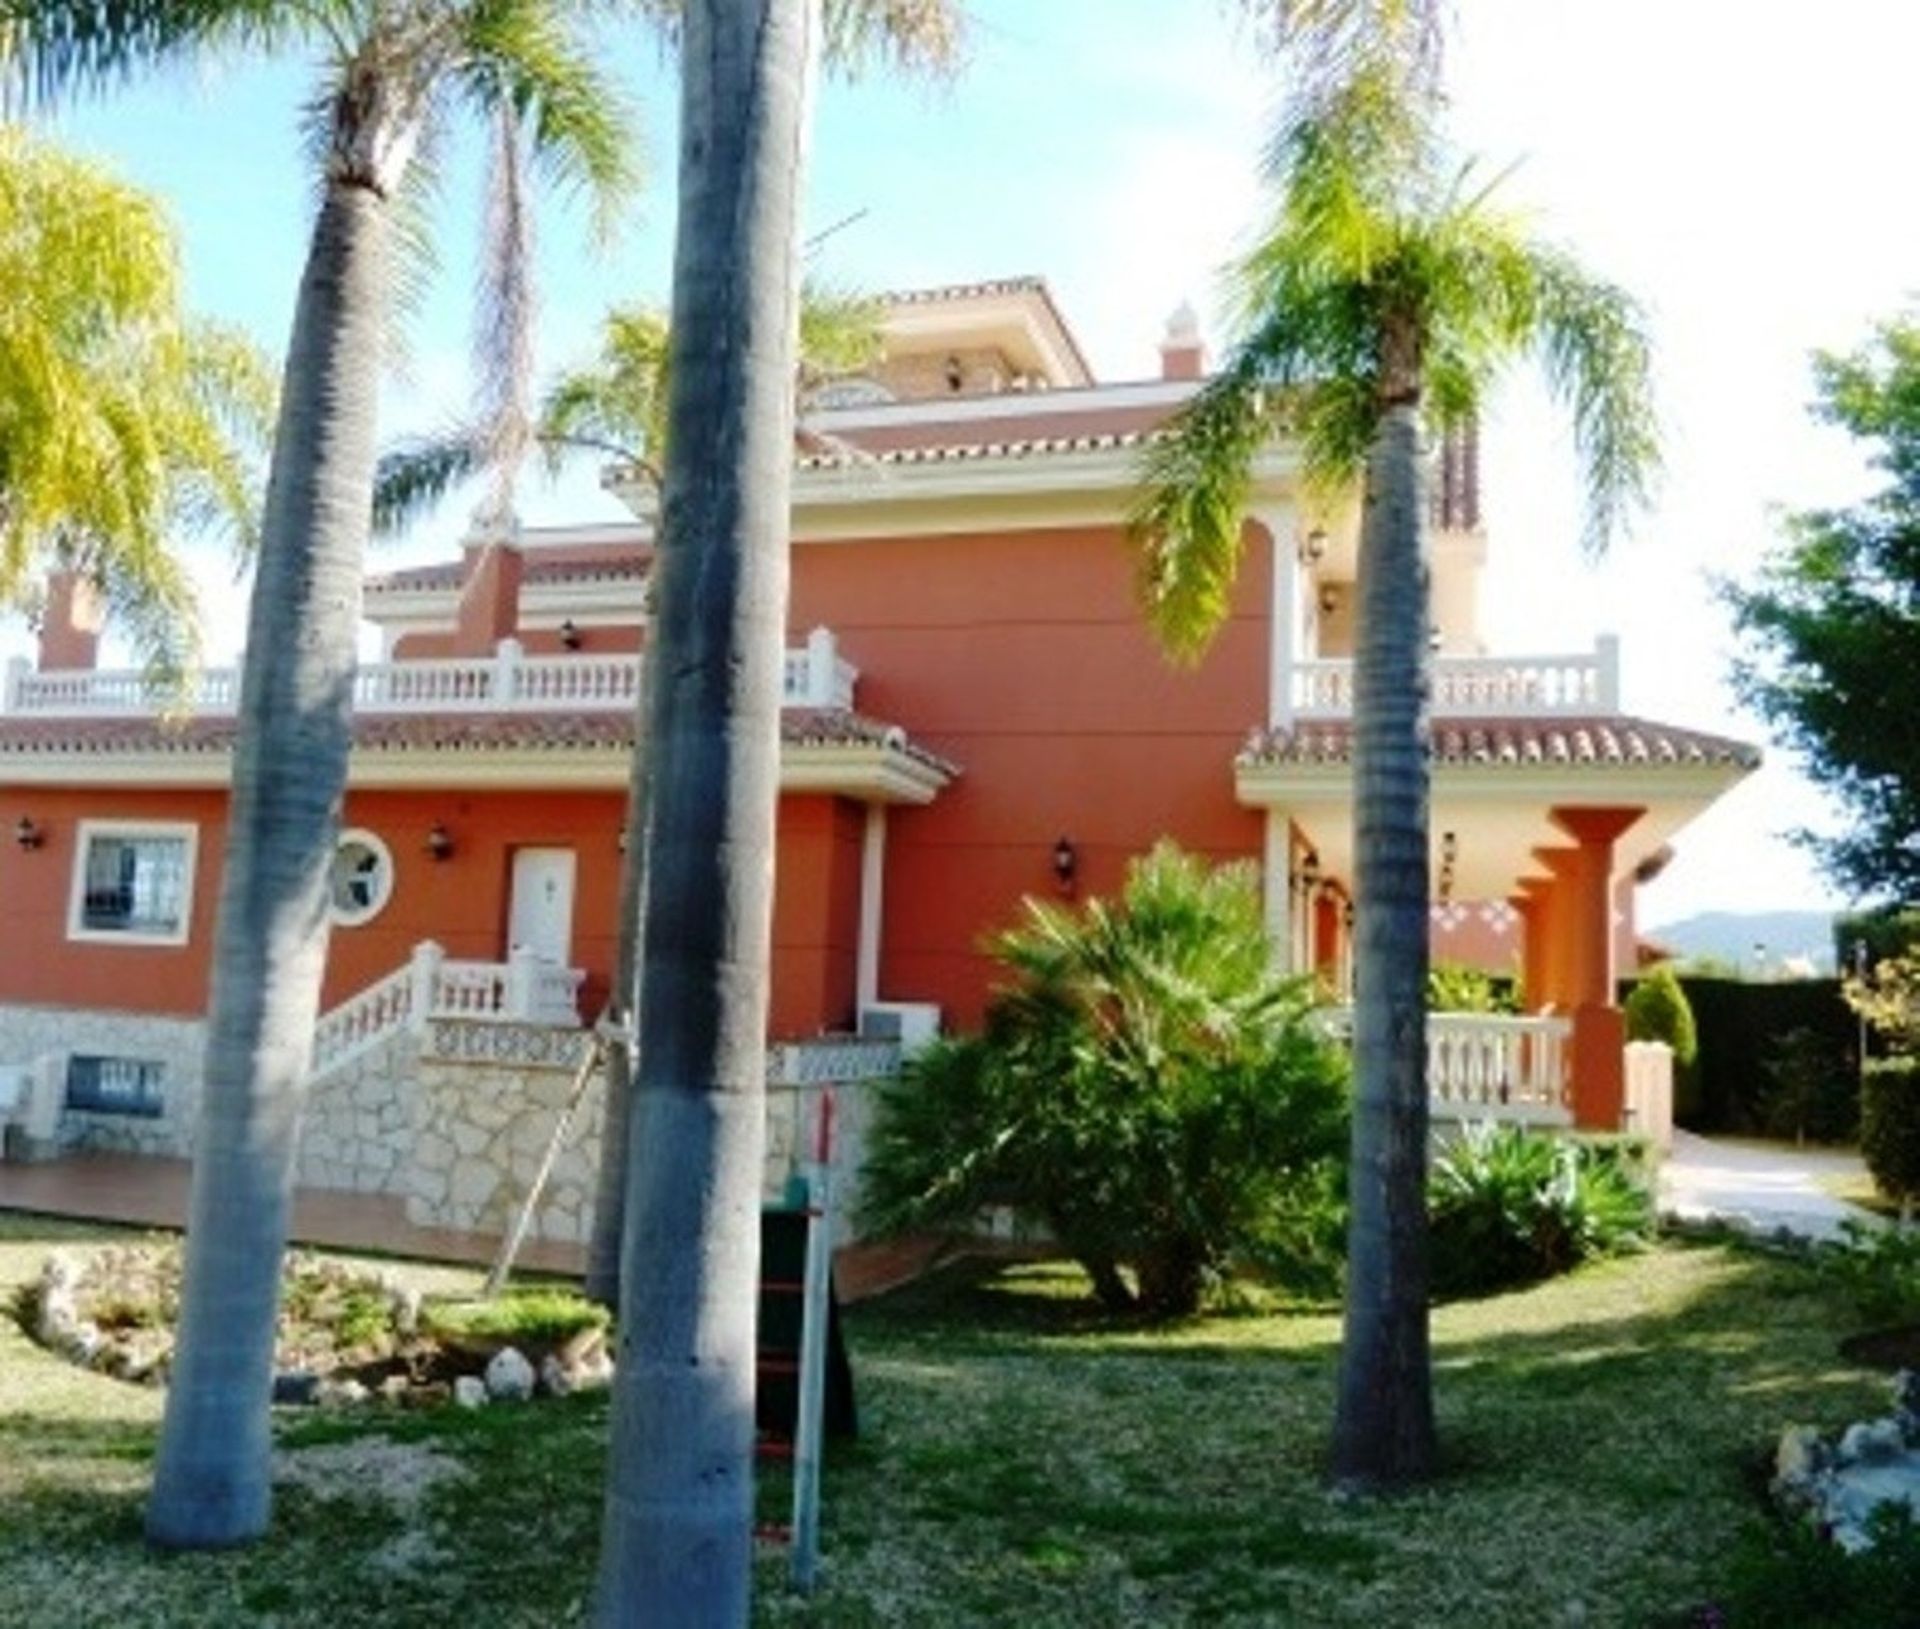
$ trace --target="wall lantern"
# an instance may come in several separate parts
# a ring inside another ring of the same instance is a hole
[[[1310,849],[1302,859],[1297,879],[1299,888],[1302,895],[1310,898],[1316,891],[1320,882],[1320,864],[1316,850]]]
[[[1077,875],[1078,863],[1077,850],[1071,840],[1063,835],[1057,841],[1053,848],[1051,857],[1054,876],[1063,890],[1071,890]]]
[[[22,850],[37,850],[44,843],[44,832],[31,817],[22,814],[14,828],[14,837],[17,844]]]
[[[561,623],[558,630],[559,641],[565,650],[576,651],[581,648],[583,636],[580,629],[572,619],[568,618]]]
[[[1315,527],[1306,534],[1302,547],[1302,557],[1308,564],[1318,564],[1324,556],[1328,541],[1328,533],[1324,528]]]
[[[452,857],[455,850],[454,839],[444,823],[437,821],[428,830],[424,843],[425,852],[436,862],[444,861]]]
[[[1338,592],[1332,585],[1321,587],[1318,597],[1318,604],[1320,611],[1323,615],[1331,615],[1338,605]]]

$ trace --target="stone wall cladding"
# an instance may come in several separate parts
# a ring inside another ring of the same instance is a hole
[[[408,1219],[418,1225],[503,1234],[529,1188],[571,1094],[586,1034],[536,1026],[435,1020],[418,1063],[413,1137],[405,1188]],[[532,1237],[584,1243],[590,1236],[603,1111],[603,1085],[596,1073],[556,1157],[530,1228]]]
[[[365,1053],[313,1080],[303,1115],[296,1167],[296,1182],[301,1186],[398,1195],[408,1192],[408,1158],[415,1140],[414,1116],[421,1036],[404,1028],[379,1042]]]
[[[161,1064],[163,1111],[157,1118],[66,1109],[63,1104],[59,1122],[59,1147],[63,1150],[88,1149],[172,1157],[190,1156],[205,1054],[205,1024],[200,1020],[50,1006],[0,1005],[0,1063],[29,1065],[46,1056],[101,1055]],[[59,1074],[64,1094],[64,1060]]]

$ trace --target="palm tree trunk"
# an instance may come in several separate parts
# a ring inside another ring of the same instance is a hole
[[[651,799],[651,756],[647,714],[659,683],[658,642],[650,632],[642,654],[639,708],[624,820],[626,843],[622,867],[610,1018],[615,1029],[607,1046],[602,1125],[602,1141],[584,1289],[588,1298],[617,1311],[626,1186],[631,1159],[629,1148],[632,1086],[637,1062],[637,1034],[633,1022],[637,1005],[640,932],[645,909],[647,836]],[[652,583],[657,596],[659,577],[657,558]]]
[[[641,1051],[633,1101],[619,1340],[597,1609],[600,1624],[721,1629],[746,1624],[750,1599],[754,1374],[768,987],[797,324],[796,244],[819,0],[689,0],[684,12],[680,189],[662,546],[667,561],[656,619],[660,679],[650,705],[654,773],[641,979]]]
[[[184,1293],[146,1532],[161,1547],[192,1548],[240,1544],[263,1533],[270,1513],[270,1407],[274,1338],[295,1148],[328,940],[326,879],[338,832],[350,739],[352,693],[375,438],[375,398],[385,305],[388,205],[371,187],[329,184],[314,230],[296,309],[248,628],[187,1243]]]
[[[1358,1488],[1391,1487],[1431,1475],[1436,1453],[1429,1357],[1425,1183],[1428,1123],[1424,1036],[1428,936],[1427,595],[1416,397],[1408,390],[1386,407],[1370,453],[1359,566],[1354,770],[1357,933],[1354,1016],[1355,1089],[1345,1325],[1332,1468],[1337,1484]]]

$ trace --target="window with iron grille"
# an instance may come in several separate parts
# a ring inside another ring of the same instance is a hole
[[[192,825],[83,822],[78,835],[73,897],[69,923],[69,937],[140,944],[179,945],[187,941],[192,905],[196,830]]]
[[[149,1118],[159,1117],[164,1111],[164,1066],[157,1062],[110,1056],[74,1054],[69,1058],[66,1088],[66,1107],[71,1110]]]

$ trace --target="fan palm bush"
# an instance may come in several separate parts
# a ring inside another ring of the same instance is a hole
[[[1433,1290],[1440,1297],[1486,1294],[1554,1276],[1586,1261],[1632,1247],[1650,1238],[1654,1218],[1650,1193],[1616,1146],[1532,1133],[1510,1124],[1469,1123],[1436,1159],[1429,1183]]]
[[[1025,921],[992,941],[1011,978],[995,994],[981,1035],[942,1042],[920,1056],[883,1096],[866,1174],[868,1219],[884,1229],[967,1224],[984,1205],[1012,1205],[1038,1221],[1086,1268],[1103,1303],[1165,1317],[1194,1311],[1210,1279],[1275,1236],[1310,1228],[1346,1139],[1345,1058],[1313,1021],[1309,984],[1273,972],[1252,872],[1241,866],[1213,869],[1166,843],[1132,865],[1121,897],[1070,908],[1029,901]]]

